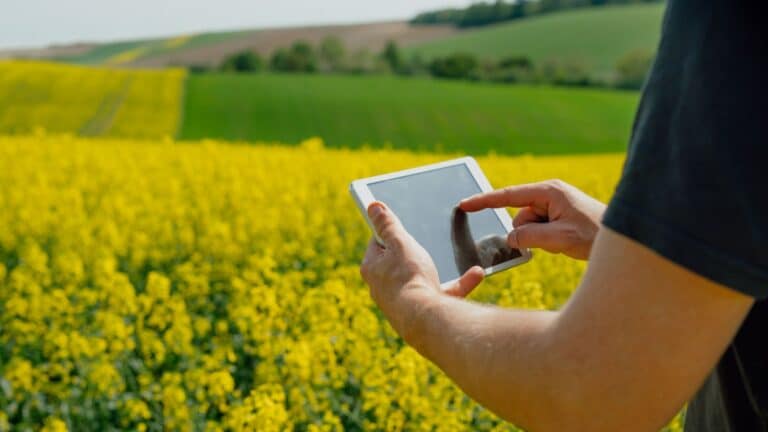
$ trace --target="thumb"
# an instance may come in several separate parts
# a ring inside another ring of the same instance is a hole
[[[368,212],[369,218],[372,223],[377,234],[384,243],[384,247],[391,247],[399,244],[399,240],[405,232],[405,231],[399,219],[384,203],[376,201],[370,204],[368,208]]]
[[[516,227],[508,236],[508,245],[512,248],[516,249],[531,248],[540,248],[549,251],[558,251],[562,246],[562,240],[559,234],[559,228],[556,223],[530,223]]]
[[[463,298],[470,294],[482,281],[484,277],[484,270],[479,266],[474,266],[468,270],[456,281],[451,285],[443,290],[444,293],[451,296]]]

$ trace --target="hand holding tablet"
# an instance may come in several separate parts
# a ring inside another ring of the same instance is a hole
[[[511,249],[507,244],[508,234],[513,230],[512,221],[505,209],[487,209],[473,213],[466,213],[458,207],[459,202],[467,197],[494,190],[474,159],[469,157],[355,181],[350,186],[351,192],[368,223],[373,228],[367,212],[368,205],[376,201],[384,202],[399,219],[405,229],[427,252],[435,263],[441,285],[446,286],[456,281],[465,271],[474,266],[480,266],[489,275],[526,262],[531,258],[530,250]]]

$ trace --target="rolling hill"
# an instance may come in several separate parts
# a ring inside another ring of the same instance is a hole
[[[538,16],[464,32],[408,48],[407,53],[419,54],[427,59],[456,52],[469,52],[485,58],[496,58],[521,55],[527,56],[536,62],[557,58],[583,62],[587,68],[602,76],[610,74],[617,60],[625,53],[640,48],[654,51],[659,39],[661,22],[664,9],[664,4],[653,3],[622,6],[611,6],[579,9]]]
[[[354,148],[364,146],[480,154],[495,152],[502,154],[552,154],[616,152],[625,150],[637,97],[635,93],[583,89],[495,85],[422,79],[404,79],[382,76],[277,75],[264,74],[251,75],[205,74],[188,76],[180,139],[217,138],[231,140],[296,142],[311,136],[321,136],[329,146]]]
[[[414,26],[404,22],[395,21],[346,25],[310,26],[302,27],[214,32],[159,38],[103,43],[87,43],[28,50],[10,50],[0,51],[0,58],[24,58],[49,59],[71,63],[95,65],[111,65],[125,67],[153,67],[201,65],[208,66],[218,65],[227,55],[244,50],[254,50],[266,56],[277,48],[289,46],[297,40],[305,40],[316,45],[327,36],[333,35],[341,39],[351,53],[359,50],[380,51],[388,40],[394,40],[403,47],[442,38],[460,32],[452,26]]]
[[[402,21],[339,25],[214,32],[160,38],[104,43],[85,43],[30,50],[0,51],[0,58],[11,57],[50,59],[81,64],[102,65],[117,65],[125,67],[155,67],[201,65],[218,65],[225,56],[249,48],[265,55],[271,54],[274,49],[287,46],[300,39],[316,44],[328,35],[335,35],[343,41],[350,53],[361,50],[378,52],[388,40],[394,40],[404,48],[407,56],[418,53],[427,59],[459,51],[469,52],[485,58],[496,58],[512,55],[525,55],[538,62],[553,58],[577,61],[598,76],[610,75],[617,59],[630,50],[638,48],[654,50],[659,37],[659,31],[664,4],[655,3],[618,6],[596,7],[565,11],[492,26],[461,30],[449,25],[411,25]]]

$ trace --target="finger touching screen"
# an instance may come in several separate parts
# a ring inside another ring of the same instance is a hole
[[[521,256],[520,251],[507,247],[507,231],[496,213],[492,209],[469,214],[456,207],[462,199],[483,192],[465,165],[456,165],[447,167],[367,184],[374,198],[387,204],[400,219],[405,228],[430,254],[437,268],[441,283],[457,278],[475,264],[487,268]]]

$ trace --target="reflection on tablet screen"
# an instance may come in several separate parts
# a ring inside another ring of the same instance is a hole
[[[506,241],[507,231],[493,210],[486,210],[468,214],[455,207],[459,201],[482,191],[465,165],[456,165],[367,185],[375,199],[384,202],[398,215],[407,231],[429,252],[437,267],[441,283],[457,278],[473,265],[479,265],[485,268],[522,256],[519,251],[508,247]]]

